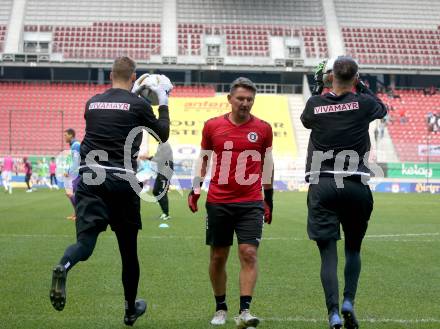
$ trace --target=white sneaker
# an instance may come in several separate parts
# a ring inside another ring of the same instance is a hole
[[[31,189],[27,189],[26,192],[29,193],[34,191]]]
[[[243,310],[240,314],[239,316],[235,317],[235,321],[238,329],[253,328],[257,327],[260,321],[256,316],[251,315],[249,310]]]
[[[163,213],[163,214],[160,215],[159,219],[162,220],[168,220],[172,218],[170,216]]]
[[[211,324],[214,325],[223,325],[226,323],[227,315],[227,311],[223,310],[218,310],[220,311],[216,311],[213,318],[212,317]]]

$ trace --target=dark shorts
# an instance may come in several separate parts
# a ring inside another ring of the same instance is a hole
[[[99,185],[89,185],[85,184],[81,175],[75,194],[76,200],[76,222],[77,234],[89,229],[93,228],[104,232],[109,224],[113,231],[123,228],[134,227],[140,229],[142,228],[140,212],[140,198],[131,187],[130,183],[122,179],[111,174],[107,174],[104,182]]]
[[[366,232],[373,207],[373,198],[369,186],[357,181],[345,179],[343,188],[337,188],[334,178],[326,177],[319,177],[319,184],[310,184],[307,198],[308,212],[308,218],[307,229],[310,240],[319,240],[340,239],[340,224],[344,231],[345,239],[356,242],[362,240]]]
[[[233,242],[234,231],[237,237],[238,244],[250,244],[258,246],[261,240],[263,224],[264,208],[262,200],[253,202],[231,203],[206,203],[207,214],[206,225],[206,244],[212,246],[231,246]]]

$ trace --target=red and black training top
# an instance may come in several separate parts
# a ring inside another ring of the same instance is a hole
[[[207,198],[207,202],[214,203],[234,203],[241,202],[258,201],[262,200],[262,180],[263,162],[267,149],[272,147],[273,134],[270,124],[252,115],[249,121],[243,124],[237,125],[231,122],[228,114],[210,119],[205,124],[203,129],[201,146],[202,150],[213,150],[211,177],[210,185]]]

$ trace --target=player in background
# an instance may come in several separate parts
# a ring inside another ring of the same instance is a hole
[[[75,129],[69,128],[64,131],[64,138],[65,142],[69,144],[70,149],[69,166],[64,174],[64,179],[65,193],[72,205],[75,213],[67,217],[67,219],[74,221],[76,220],[75,205],[75,194],[78,182],[79,182],[79,174],[78,170],[80,162],[80,142],[75,138],[76,134]]]
[[[157,95],[159,106],[159,118],[156,118],[150,105],[146,100],[136,95],[145,87],[141,85],[145,75],[136,80],[135,62],[128,57],[119,57],[114,61],[110,77],[113,86],[101,94],[96,95],[87,101],[84,115],[86,123],[85,136],[81,145],[81,157],[80,178],[76,192],[76,219],[77,242],[66,249],[63,256],[53,270],[50,297],[53,307],[60,312],[66,304],[66,281],[68,272],[80,261],[86,261],[93,253],[99,234],[110,226],[117,238],[122,264],[122,282],[125,299],[125,308],[124,323],[131,326],[146,310],[146,302],[141,299],[136,300],[140,272],[137,251],[137,241],[138,231],[142,226],[140,212],[140,198],[132,185],[137,167],[136,157],[141,143],[141,134],[137,134],[132,143],[125,147],[127,137],[131,136],[132,130],[142,127],[147,127],[157,135],[160,140],[167,141],[169,133],[168,96],[172,88],[171,82],[164,76],[159,76],[157,85],[149,88]],[[130,91],[135,80],[134,93]],[[132,168],[126,168],[129,162]]]
[[[167,142],[159,144],[156,152],[154,156],[149,158],[149,160],[155,162],[157,165],[157,174],[154,185],[153,190],[153,194],[157,199],[161,209],[162,213],[158,219],[164,220],[168,220],[171,218],[169,214],[169,210],[168,191],[171,178],[173,174],[174,167],[173,162],[173,154],[171,146],[168,141]]]
[[[41,159],[43,160],[38,160],[37,165],[37,169],[38,181],[40,185],[45,185],[49,188],[51,188],[51,184],[49,183],[48,176],[48,169],[49,171],[48,165],[46,162],[45,158]]]
[[[26,192],[28,192],[28,193],[33,191],[31,186],[30,183],[32,175],[32,165],[30,161],[29,161],[27,157],[24,157],[23,159],[23,163],[25,174],[25,182],[27,186],[27,188]]]
[[[14,166],[14,161],[12,157],[8,155],[4,157],[2,166],[1,175],[4,188],[6,193],[12,194],[12,174]]]
[[[150,190],[151,182],[155,174],[155,173],[152,168],[152,164],[148,156],[143,156],[143,155],[138,157],[138,166],[137,170],[136,177],[142,184],[143,188],[142,187],[141,193],[146,193]]]
[[[206,244],[210,246],[210,256],[209,273],[216,304],[216,311],[211,321],[212,325],[223,325],[226,321],[228,308],[226,302],[226,264],[235,232],[238,242],[238,252],[240,263],[240,305],[239,314],[235,319],[238,328],[256,327],[260,320],[249,312],[258,272],[257,252],[262,236],[263,221],[270,224],[272,219],[273,197],[273,165],[271,149],[273,136],[270,124],[252,115],[251,111],[257,90],[253,82],[246,78],[240,77],[232,82],[228,99],[231,106],[231,112],[209,120],[205,123],[202,134],[201,154],[193,183],[193,188],[188,197],[188,204],[191,211],[196,212],[201,186],[207,171],[208,164],[212,157],[212,177],[207,195]],[[264,200],[263,202],[262,184],[264,188]]]
[[[49,165],[50,183],[51,189],[54,188],[58,190],[59,189],[58,182],[56,177],[56,173],[57,165],[55,159],[55,157],[52,157],[50,162]]]
[[[345,259],[344,276],[345,280],[344,295],[341,310],[344,320],[344,326],[348,329],[355,329],[359,327],[354,310],[354,304],[361,268],[360,250],[373,207],[373,198],[367,182],[370,175],[368,164],[368,153],[370,149],[369,124],[373,120],[383,118],[387,112],[385,105],[359,80],[358,64],[350,56],[340,56],[331,64],[323,65],[318,71],[317,94],[309,99],[300,119],[307,129],[311,129],[306,166],[306,180],[310,183],[307,200],[308,210],[308,219],[307,228],[310,239],[315,240],[319,249],[321,258],[321,280],[324,291],[329,318],[329,328],[342,328],[342,323],[339,313],[339,296],[337,270],[337,242],[340,238],[340,225],[344,229]],[[319,91],[327,81],[332,85],[332,91],[321,96]],[[326,76],[323,80],[319,79],[323,72]]]

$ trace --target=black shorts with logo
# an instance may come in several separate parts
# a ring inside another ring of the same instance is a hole
[[[340,239],[340,225],[342,225],[346,240],[361,241],[365,235],[370,217],[373,207],[373,199],[371,191],[368,185],[364,185],[361,181],[344,179],[344,188],[337,188],[334,177],[319,177],[319,184],[310,184],[307,198],[308,212],[308,220],[307,227],[309,238],[313,240],[319,240]]]
[[[261,240],[263,224],[264,208],[262,201],[254,201],[250,202],[230,203],[206,203],[207,216],[206,223],[206,244],[212,246],[231,246],[233,242],[234,231],[237,237],[238,244],[250,244],[258,246]]]
[[[108,224],[113,231],[123,228],[130,227],[142,228],[140,212],[140,198],[133,189],[128,181],[120,178],[111,173],[107,173],[105,180],[101,185],[86,185],[82,175],[75,194],[76,202],[76,222],[77,234],[94,227],[99,231],[105,231]]]

